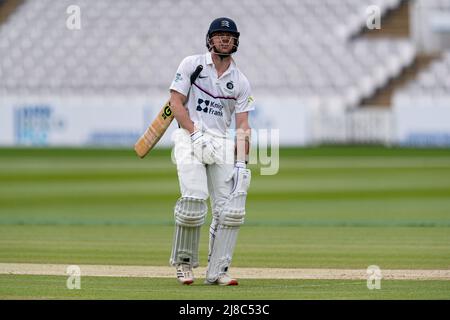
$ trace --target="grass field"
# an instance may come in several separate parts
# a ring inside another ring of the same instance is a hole
[[[240,233],[233,263],[236,267],[324,268],[347,268],[364,269],[371,265],[378,265],[382,269],[450,269],[450,149],[392,149],[377,147],[321,147],[301,149],[283,149],[280,153],[280,171],[274,176],[260,176],[258,165],[252,166],[252,183],[248,200],[246,222]],[[168,266],[173,228],[173,206],[179,195],[175,166],[170,162],[170,151],[158,150],[143,160],[139,160],[131,150],[0,149],[0,262]],[[65,278],[54,276],[0,275],[0,298],[89,298],[190,299],[190,289],[197,298],[221,299],[258,298],[278,299],[450,299],[450,281],[383,281],[381,290],[368,290],[363,281],[343,280],[268,280],[242,279],[238,288],[210,288],[199,284],[191,288],[178,288],[174,279],[140,279],[84,277],[82,290],[75,292],[65,289]],[[207,228],[203,228],[201,248],[201,264],[205,265],[207,245]]]
[[[382,282],[381,290],[368,290],[365,281],[349,280],[344,281],[336,280],[261,280],[253,279],[241,280],[240,286],[232,287],[222,287],[205,285],[201,283],[195,283],[190,286],[181,286],[171,279],[88,277],[82,277],[80,290],[66,290],[66,278],[55,276],[8,276],[0,275],[0,297],[8,299],[147,299],[157,300],[164,299],[176,300],[180,299],[197,300],[223,299],[238,300],[242,299],[251,300],[267,300],[322,299],[442,299],[449,299],[450,284],[446,281],[415,281],[389,280]]]

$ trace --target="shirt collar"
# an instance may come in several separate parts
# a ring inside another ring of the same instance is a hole
[[[213,65],[212,55],[211,52],[207,52],[206,55],[206,64],[209,65]],[[231,63],[227,71],[227,72],[232,70],[236,68],[236,64],[233,58],[231,58]]]
[[[213,64],[213,62],[211,52],[207,52],[206,55],[206,64]]]

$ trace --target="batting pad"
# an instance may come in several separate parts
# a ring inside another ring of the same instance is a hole
[[[170,264],[174,266],[181,263],[189,264],[196,268],[199,264],[198,257],[200,234],[201,227],[205,220],[207,212],[207,205],[205,200],[186,197],[182,197],[176,203],[174,212],[175,220],[175,229]]]
[[[210,237],[210,252],[206,277],[209,282],[213,282],[216,281],[220,274],[226,273],[231,263],[233,252],[235,247],[240,226],[244,223],[245,209],[245,205],[247,194],[246,192],[232,193],[228,201],[224,206],[223,210],[219,217],[219,223],[216,230]]]

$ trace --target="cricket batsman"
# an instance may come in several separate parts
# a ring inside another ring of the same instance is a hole
[[[238,285],[238,281],[230,276],[229,270],[240,227],[244,222],[246,197],[251,178],[251,172],[246,167],[248,156],[251,130],[248,121],[248,113],[253,109],[251,91],[248,79],[238,68],[231,55],[238,50],[240,34],[234,21],[226,17],[213,20],[206,35],[207,54],[187,56],[179,66],[175,77],[170,87],[170,106],[179,126],[171,136],[174,143],[173,155],[176,163],[181,195],[174,208],[175,227],[170,264],[175,267],[178,281],[182,284],[190,284],[194,282],[193,268],[198,267],[200,230],[205,221],[208,209],[207,200],[209,196],[213,215],[210,227],[208,263],[205,284]],[[190,77],[199,65],[204,67],[192,85]],[[229,128],[234,115],[237,133],[232,137]]]

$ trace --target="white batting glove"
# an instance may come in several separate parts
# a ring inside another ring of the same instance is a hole
[[[245,161],[236,161],[233,170],[230,174],[226,181],[227,182],[231,181],[232,178],[233,180],[233,187],[231,193],[240,192],[247,192],[248,189],[250,184],[251,178],[251,173],[250,169],[247,169],[246,166]]]
[[[205,164],[212,164],[216,162],[218,158],[217,153],[216,155],[216,150],[211,139],[207,138],[199,129],[190,135],[193,148],[194,156],[201,162]]]

